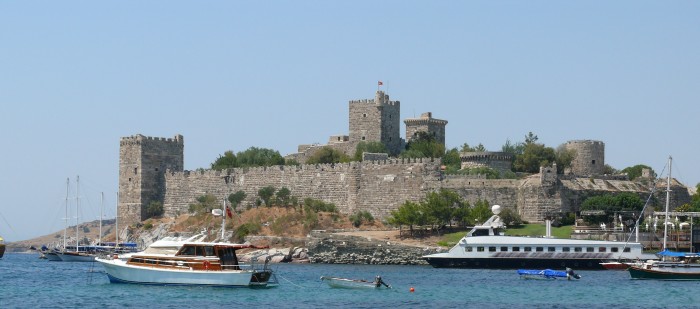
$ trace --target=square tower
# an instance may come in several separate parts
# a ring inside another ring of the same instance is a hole
[[[177,135],[173,138],[148,137],[138,134],[139,135],[121,138],[120,145],[119,180],[119,190],[118,219],[126,225],[146,220],[145,208],[150,202],[155,201],[163,202],[165,193],[165,170],[178,171],[184,171],[184,140],[182,135]]]
[[[380,142],[384,144],[391,155],[396,155],[400,153],[402,144],[400,136],[400,101],[390,101],[389,96],[382,91],[377,91],[374,99],[358,100],[349,101],[349,141],[355,145],[361,141],[374,142]]]

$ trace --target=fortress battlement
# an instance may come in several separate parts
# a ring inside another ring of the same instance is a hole
[[[184,145],[184,140],[183,136],[179,134],[174,136],[173,138],[157,137],[146,136],[139,134],[126,137],[122,137],[120,141],[120,145],[131,144],[138,144],[142,142],[150,142],[152,141],[157,142],[161,142],[177,144]]]

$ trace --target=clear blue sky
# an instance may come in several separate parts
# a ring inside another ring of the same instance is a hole
[[[588,139],[605,141],[606,163],[618,169],[643,163],[661,172],[670,154],[674,157],[674,176],[691,187],[700,182],[700,144],[695,141],[700,130],[700,1],[403,1],[0,1],[0,129],[3,145],[0,152],[0,235],[13,242],[62,230],[68,176],[75,196],[75,177],[80,175],[81,221],[98,219],[100,191],[106,194],[107,217],[113,217],[118,178],[119,138],[136,134],[161,137],[185,136],[185,169],[207,168],[224,150],[242,151],[252,146],[276,149],[283,155],[294,152],[298,144],[325,143],[330,135],[348,133],[348,100],[373,98],[380,79],[393,100],[401,100],[403,120],[431,110],[436,118],[447,120],[447,147],[483,144],[490,150],[499,150],[507,139],[518,143],[532,130],[546,146],[555,147],[569,140]]]

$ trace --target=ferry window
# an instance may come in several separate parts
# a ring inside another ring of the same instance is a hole
[[[631,249],[632,248],[627,247],[623,249],[623,252],[631,252],[630,248]]]
[[[594,252],[594,247],[586,247],[586,252]]]
[[[582,248],[580,247],[574,247],[574,252],[582,252]]]
[[[513,247],[512,250],[514,252],[519,252],[520,251],[520,247]]]
[[[536,251],[539,252],[543,252],[544,250],[544,248],[542,247],[536,247]]]
[[[570,247],[563,247],[562,250],[564,252],[570,252]]]
[[[530,247],[524,247],[524,251],[527,252],[533,251],[532,250],[532,248]]]
[[[611,252],[619,252],[619,248],[617,247],[612,247],[611,250]]]
[[[469,246],[467,247],[465,247],[465,251],[467,252],[471,252],[473,251],[473,247]]]
[[[607,248],[605,247],[599,247],[598,251],[601,252],[607,252]]]
[[[500,248],[500,251],[505,252],[509,251],[508,250],[508,247],[503,246],[503,247]]]
[[[478,247],[476,248],[478,252],[483,252],[484,251],[484,247]]]
[[[495,252],[496,251],[496,247],[489,247],[489,252]]]
[[[555,252],[555,249],[557,248],[553,247],[547,247],[547,251],[550,252]]]

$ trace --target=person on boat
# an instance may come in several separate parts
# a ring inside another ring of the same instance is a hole
[[[382,283],[382,280],[380,276],[378,274],[375,278],[374,283],[376,287],[380,287]]]

